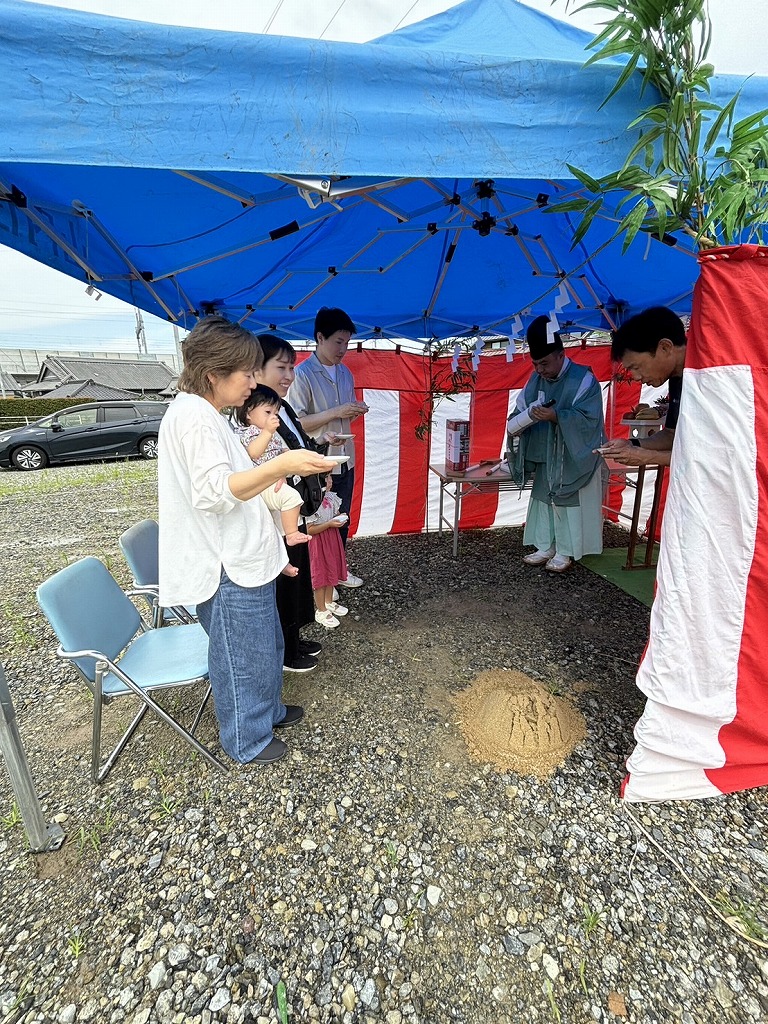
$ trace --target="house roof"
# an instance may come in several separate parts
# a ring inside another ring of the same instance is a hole
[[[6,372],[0,371],[0,391],[10,392],[14,392],[18,391],[20,387],[20,383],[13,374]]]
[[[68,382],[55,388],[47,393],[47,398],[63,398],[76,397],[94,401],[109,400],[117,401],[124,400],[135,401],[137,397],[136,393],[114,388],[88,380],[77,382]]]
[[[175,375],[174,371],[164,363],[156,360],[119,360],[79,357],[48,356],[42,365],[38,377],[38,383],[54,380],[61,384],[87,381],[110,388],[133,392],[134,398],[136,392],[149,391],[159,392],[166,388]]]

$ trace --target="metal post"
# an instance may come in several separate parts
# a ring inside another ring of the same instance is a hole
[[[174,338],[176,355],[176,368],[179,373],[181,373],[184,364],[182,348],[180,339],[179,330],[176,324],[172,324]]]
[[[8,770],[14,795],[18,805],[32,852],[45,852],[57,849],[62,845],[65,835],[60,825],[53,823],[46,826],[16,721],[16,716],[6,679],[3,666],[0,662],[0,749]]]

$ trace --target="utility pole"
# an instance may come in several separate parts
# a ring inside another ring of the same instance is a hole
[[[135,307],[136,329],[136,336],[139,354],[147,354],[147,347],[143,317],[141,311],[138,307]]]

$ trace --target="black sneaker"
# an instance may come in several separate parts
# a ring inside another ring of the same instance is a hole
[[[305,673],[314,670],[317,666],[317,660],[313,656],[300,654],[291,662],[283,664],[283,669],[288,672]]]
[[[304,710],[302,706],[286,705],[286,713],[281,721],[275,723],[274,728],[283,728],[292,726],[297,724],[304,718]]]
[[[255,757],[249,762],[250,764],[265,765],[273,763],[283,757],[287,751],[287,745],[281,740],[277,738],[273,738],[267,746]]]
[[[316,658],[322,651],[322,646],[319,642],[306,640],[299,640],[298,645],[298,653],[303,656],[309,655]]]

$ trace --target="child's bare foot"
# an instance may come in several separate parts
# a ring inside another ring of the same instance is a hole
[[[296,577],[299,573],[299,569],[295,566],[289,563],[282,571],[282,574],[291,577]]]
[[[288,546],[293,546],[304,543],[308,543],[311,539],[308,535],[300,531],[296,531],[285,535],[285,541]]]

